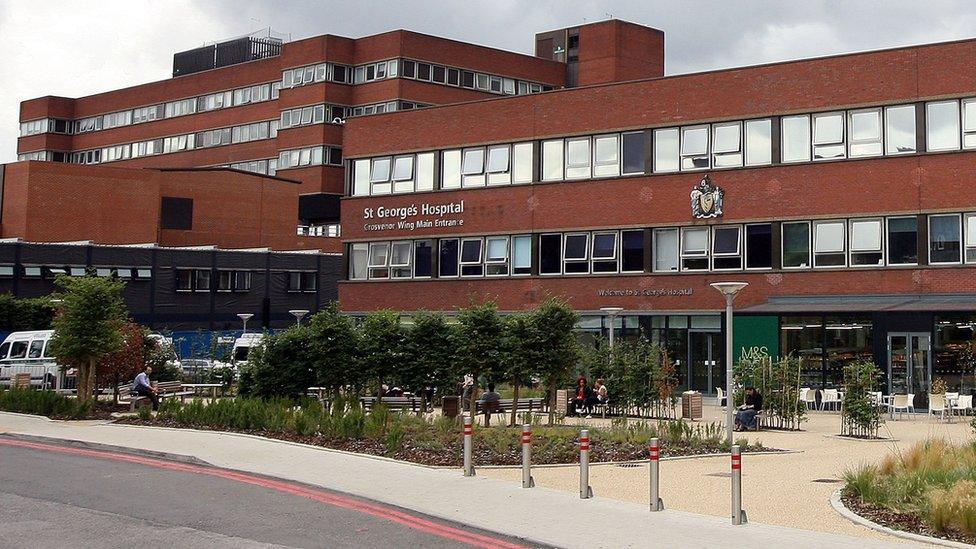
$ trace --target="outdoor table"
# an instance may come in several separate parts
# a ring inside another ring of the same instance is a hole
[[[947,418],[947,422],[952,423],[953,421],[953,410],[957,407],[958,403],[958,396],[951,397],[949,396],[944,396],[945,406],[945,413]]]
[[[217,390],[223,386],[222,384],[218,383],[200,383],[196,384],[182,384],[182,386],[191,389],[195,392],[199,389],[207,388],[211,389],[213,399],[217,399]]]

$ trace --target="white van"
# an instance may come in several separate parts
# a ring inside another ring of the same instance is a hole
[[[231,362],[236,369],[239,369],[246,365],[248,360],[251,349],[260,345],[263,341],[264,337],[264,333],[246,333],[235,339],[231,355]]]
[[[53,334],[53,330],[30,331],[14,332],[7,336],[0,346],[0,384],[9,384],[14,374],[21,373],[31,373],[31,385],[42,385],[46,387],[60,389],[64,381],[59,368],[49,350],[49,342]]]

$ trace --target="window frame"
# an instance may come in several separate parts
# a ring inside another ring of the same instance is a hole
[[[867,158],[884,156],[886,151],[885,136],[885,126],[884,109],[880,107],[868,108],[848,110],[847,115],[848,134],[847,139],[847,158]],[[854,127],[854,122],[855,116],[869,113],[876,114],[878,124],[878,134],[876,139],[865,140],[855,138]],[[872,145],[876,143],[879,148],[878,153],[864,154],[855,154],[853,149],[857,146]]]
[[[745,126],[744,121],[731,121],[727,122],[715,123],[711,125],[711,164],[715,169],[738,168],[743,167],[745,162],[745,153],[744,148],[745,140],[743,131]],[[716,136],[717,132],[724,128],[736,128],[737,134],[737,147],[733,150],[723,151],[719,151],[717,147],[718,143]],[[728,157],[731,158],[738,157],[737,162],[732,164],[720,165],[719,159]]]
[[[962,215],[958,213],[951,213],[947,214],[936,214],[927,216],[927,243],[928,265],[958,265],[963,264],[965,245],[962,223]],[[955,217],[957,220],[957,226],[958,230],[960,247],[959,260],[950,262],[932,261],[932,219],[940,217]]]
[[[847,221],[842,219],[826,219],[822,220],[815,220],[813,223],[811,236],[813,253],[812,261],[814,269],[824,269],[831,268],[835,269],[848,267],[848,236]],[[839,225],[843,232],[841,239],[841,250],[830,250],[822,252],[817,251],[818,236],[817,227],[826,225]],[[820,265],[817,260],[818,255],[825,256],[843,255],[844,259],[844,263],[839,265]]]
[[[743,247],[743,263],[742,261],[743,270],[752,271],[768,271],[773,269],[775,264],[775,252],[772,247],[773,233],[773,222],[766,222],[764,223],[748,223],[743,225],[742,241]],[[749,267],[749,227],[768,226],[770,231],[770,245],[769,249],[770,263],[769,267]]]
[[[711,264],[710,256],[711,242],[711,230],[709,226],[686,226],[680,228],[679,251],[679,272],[705,272],[709,271]],[[699,254],[698,251],[686,253],[685,248],[686,234],[693,232],[703,232],[705,235],[705,245]],[[705,259],[705,267],[700,269],[694,268],[689,268],[685,266],[685,259],[693,260],[700,259]]]
[[[848,135],[846,124],[846,120],[847,116],[845,111],[829,111],[810,114],[811,140],[810,138],[811,150],[810,157],[813,162],[819,162],[835,160],[840,160],[848,158],[847,153],[847,147]],[[817,120],[826,118],[838,118],[840,121],[840,141],[828,141],[818,142],[817,129]],[[828,147],[839,148],[842,152],[841,156],[817,157],[817,147]]]
[[[848,266],[852,268],[872,268],[883,267],[887,265],[886,248],[885,250],[886,238],[886,230],[887,226],[884,217],[869,217],[865,218],[853,218],[848,220],[847,234],[848,244],[847,248],[848,258]],[[872,250],[854,250],[854,229],[855,225],[870,223],[876,223],[878,224],[878,234],[879,248]],[[854,260],[855,254],[880,254],[880,262],[872,264],[856,264]]]
[[[812,225],[811,221],[787,221],[781,223],[780,228],[781,233],[780,244],[780,268],[784,270],[798,270],[811,269],[813,265],[813,238]],[[806,225],[807,229],[806,256],[807,261],[806,265],[790,266],[786,265],[785,257],[786,231],[783,229],[788,225]]]
[[[679,149],[679,167],[681,172],[692,171],[698,171],[711,169],[712,165],[711,159],[712,139],[711,124],[694,124],[696,125],[680,126]],[[686,152],[685,148],[687,140],[686,133],[694,131],[703,131],[705,136],[704,151],[700,153]],[[698,158],[702,158],[706,161],[704,166],[695,166],[694,161]],[[686,167],[686,159],[691,161],[690,167]]]
[[[961,105],[959,99],[949,99],[945,100],[928,101],[924,103],[926,124],[925,131],[925,152],[940,152],[957,151],[961,150],[962,144],[962,123],[963,125]],[[930,142],[930,130],[931,126],[929,123],[930,117],[930,107],[940,105],[946,105],[949,104],[954,104],[956,109],[955,145],[951,147],[945,147],[933,148]]]
[[[910,266],[919,266],[918,241],[918,216],[891,216],[885,218],[885,233],[884,237],[885,251],[885,266],[901,267]],[[892,263],[891,246],[890,240],[891,234],[891,221],[901,219],[911,219],[915,221],[915,252],[916,261],[908,263]]]
[[[736,271],[743,270],[745,261],[744,254],[744,233],[742,225],[734,224],[728,225],[715,225],[711,226],[710,257],[710,267],[712,271]],[[716,252],[715,247],[717,240],[716,236],[719,231],[732,231],[736,231],[737,237],[736,248],[736,252]],[[739,258],[739,267],[716,267],[716,259],[730,259],[733,258]]]

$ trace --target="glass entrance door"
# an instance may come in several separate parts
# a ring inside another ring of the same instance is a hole
[[[724,344],[720,332],[701,332],[691,331],[689,335],[689,358],[687,372],[687,387],[707,395],[714,395],[716,387],[724,387],[725,381],[724,361],[722,357],[724,353]]]
[[[931,355],[930,334],[924,333],[888,333],[888,388],[889,394],[901,394],[912,393],[920,396],[924,399],[930,389],[931,375]],[[926,407],[927,404],[916,399],[916,403]]]

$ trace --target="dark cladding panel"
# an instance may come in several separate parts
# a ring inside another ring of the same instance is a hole
[[[71,265],[85,265],[87,261],[88,246],[80,245],[31,244],[21,246],[21,262],[25,264],[58,266]]]
[[[173,75],[174,77],[212,69],[215,65],[215,57],[216,45],[210,45],[190,50],[176,53],[173,58]]]
[[[266,252],[246,252],[220,251],[216,257],[216,265],[218,269],[230,269],[259,270],[263,272],[266,266]]]
[[[91,264],[94,266],[113,266],[146,267],[150,266],[152,262],[153,247],[135,247],[91,246]]]
[[[160,221],[162,229],[191,230],[193,218],[193,198],[171,197],[164,197],[161,198],[161,206]]]
[[[212,264],[213,251],[209,250],[199,250],[175,248],[159,248],[157,258],[159,268],[188,267],[195,267],[210,268]]]
[[[310,224],[317,223],[338,222],[340,217],[340,195],[334,194],[319,193],[299,195],[299,218],[303,223]]]
[[[317,254],[301,253],[271,253],[271,270],[316,270]]]

